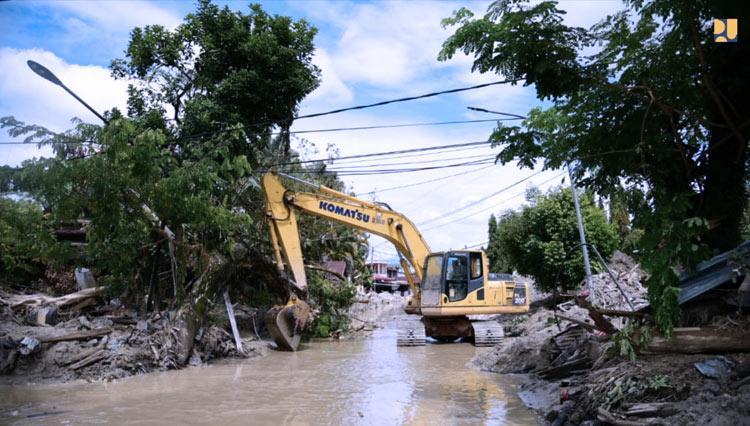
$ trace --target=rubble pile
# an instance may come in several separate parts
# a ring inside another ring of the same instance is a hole
[[[616,310],[632,310],[622,293],[624,292],[636,311],[648,304],[647,288],[642,284],[648,276],[634,260],[622,252],[616,251],[613,255],[608,266],[615,276],[617,284],[607,272],[592,275],[595,303],[597,307]],[[585,288],[585,280],[580,287]]]
[[[368,329],[372,329],[379,320],[389,315],[402,312],[407,298],[396,293],[382,292],[370,292],[368,293],[358,292],[351,307],[349,308],[348,313],[352,321],[351,328],[355,330],[363,328]]]
[[[214,358],[239,356],[232,334],[226,330],[228,321],[220,315],[208,315],[212,319],[201,324],[189,320],[182,311],[154,312],[148,315],[138,315],[132,310],[123,308],[116,299],[105,303],[100,288],[93,288],[56,298],[42,295],[0,294],[0,306],[3,314],[0,318],[0,372],[7,383],[66,381],[78,379],[95,380],[110,380],[131,375],[203,364]],[[265,353],[268,345],[252,334],[242,339],[244,355],[255,356]]]

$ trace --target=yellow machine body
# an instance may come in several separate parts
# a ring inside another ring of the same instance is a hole
[[[365,201],[323,186],[315,186],[319,193],[293,192],[282,185],[276,172],[266,173],[261,182],[266,199],[266,214],[279,269],[283,271],[286,263],[293,285],[299,294],[306,295],[307,286],[296,215],[297,211],[320,217],[379,236],[391,242],[402,257],[402,264],[412,292],[404,308],[407,313],[421,315],[426,318],[444,319],[432,329],[449,328],[451,319],[468,324],[467,315],[497,314],[519,314],[529,311],[529,296],[527,286],[513,281],[491,280],[486,255],[482,250],[460,250],[433,253],[414,224],[403,215],[381,204]],[[299,324],[307,321],[288,314],[290,306],[297,302],[290,293],[290,303],[274,310],[276,317],[267,319],[277,325],[280,311]],[[274,337],[280,347],[295,350],[299,340],[287,335]],[[287,334],[298,327],[276,327],[276,333]],[[451,332],[446,335],[460,337],[467,332]],[[298,309],[293,312],[306,313],[306,309]]]

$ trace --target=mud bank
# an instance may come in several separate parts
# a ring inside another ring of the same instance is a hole
[[[750,417],[750,353],[703,354],[638,354],[635,360],[620,355],[617,349],[614,356],[606,352],[611,339],[597,332],[593,333],[569,321],[560,321],[559,329],[553,311],[538,306],[529,316],[497,318],[505,326],[506,338],[503,343],[474,358],[471,365],[482,370],[505,374],[519,375],[524,381],[519,388],[519,395],[526,405],[536,411],[542,424],[563,425],[730,425],[747,424]],[[563,316],[591,324],[585,309],[568,305]],[[735,316],[732,320],[743,328],[750,324],[750,318]]]

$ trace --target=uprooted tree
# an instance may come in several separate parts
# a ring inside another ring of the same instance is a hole
[[[85,257],[72,258],[69,251],[56,252],[26,242],[39,261],[76,262],[91,267],[110,291],[142,309],[183,308],[187,328],[206,310],[208,300],[225,288],[255,303],[280,302],[285,289],[273,263],[263,214],[265,203],[257,181],[270,165],[283,165],[283,170],[343,191],[343,185],[323,162],[300,163],[300,154],[291,150],[289,128],[302,99],[319,85],[319,71],[312,63],[314,29],[304,21],[266,14],[258,5],[251,6],[248,15],[200,1],[196,11],[173,31],[156,25],[133,29],[125,57],[111,62],[112,76],[130,81],[127,117],[115,109],[106,113],[109,123],[103,127],[78,122],[75,128],[61,135],[5,116],[0,123],[12,136],[27,135],[26,141],[52,146],[56,157],[26,161],[21,169],[7,169],[2,178],[3,189],[26,193],[42,208],[2,203],[0,212],[28,211],[36,228],[43,219],[46,227],[81,218],[89,219]],[[312,219],[299,222],[305,251],[311,260],[341,260],[361,257],[366,243],[362,233]],[[0,226],[16,231],[18,241],[1,243],[15,245],[17,257],[1,259],[2,267],[20,271],[19,259],[23,259],[19,223],[0,220]],[[364,262],[349,260],[355,273],[364,271]]]
[[[522,0],[500,0],[493,3],[484,17],[476,18],[464,8],[443,22],[446,26],[458,25],[456,32],[445,41],[439,59],[448,60],[459,51],[474,55],[473,71],[501,73],[505,78],[534,86],[540,99],[552,101],[551,108],[532,110],[522,126],[498,126],[491,136],[494,145],[502,147],[497,159],[504,164],[519,158],[521,166],[532,167],[536,158],[543,158],[545,168],[559,168],[569,161],[579,164],[574,175],[579,185],[595,190],[598,194],[629,199],[628,208],[635,227],[645,230],[640,242],[642,265],[652,274],[647,285],[657,325],[668,334],[679,316],[680,273],[708,257],[712,250],[722,251],[734,248],[740,240],[748,197],[748,137],[750,133],[750,105],[746,98],[750,85],[745,72],[750,64],[750,44],[740,31],[738,43],[716,43],[713,39],[714,18],[738,18],[740,22],[750,20],[750,4],[726,0],[716,1],[626,0],[624,9],[588,29],[567,25],[554,0],[531,4]]]

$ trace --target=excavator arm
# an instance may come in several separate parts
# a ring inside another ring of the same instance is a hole
[[[306,322],[309,311],[305,300],[307,296],[307,284],[296,217],[297,211],[320,217],[382,237],[392,243],[402,258],[402,264],[414,297],[406,304],[416,310],[420,305],[420,290],[415,283],[415,278],[410,274],[409,266],[413,267],[418,281],[422,280],[424,262],[430,250],[417,228],[408,218],[384,205],[362,200],[321,185],[316,185],[294,177],[272,171],[265,174],[261,182],[266,200],[266,217],[269,223],[271,238],[279,268],[283,273],[285,261],[291,275],[291,283],[295,287],[286,306],[272,308],[267,315],[266,322],[272,335],[280,348],[295,350],[299,342],[300,325]],[[279,180],[279,174],[316,188],[319,193],[293,192],[284,187]]]

